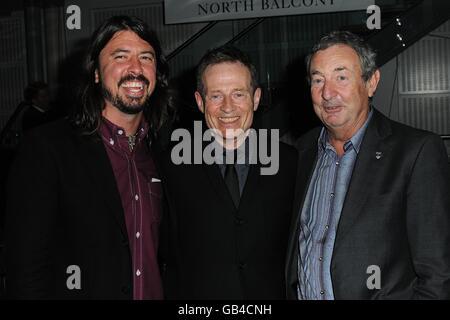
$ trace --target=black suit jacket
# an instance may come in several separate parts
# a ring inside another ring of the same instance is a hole
[[[101,138],[84,137],[76,133],[66,120],[60,120],[32,131],[21,147],[11,170],[8,186],[6,233],[7,279],[7,292],[10,298],[105,299],[132,299],[132,276],[131,257],[123,210],[113,171]],[[67,273],[67,268],[72,265],[79,266],[81,273],[81,289],[69,290],[66,283],[71,273]]]
[[[278,174],[272,175],[260,175],[260,164],[251,165],[238,209],[235,208],[223,179],[218,165],[196,164],[174,165],[170,159],[170,152],[166,153],[167,159],[161,162],[168,201],[168,209],[162,221],[161,238],[164,265],[163,280],[167,299],[285,299],[284,263],[294,192],[297,159],[295,149],[280,143],[280,162]]]
[[[450,176],[447,155],[441,139],[437,135],[409,127],[390,120],[375,109],[373,116],[365,134],[355,165],[344,203],[337,231],[331,266],[331,274],[335,299],[377,299],[450,298]],[[317,158],[317,140],[321,129],[314,129],[298,141],[299,157],[299,170],[293,219],[291,227],[286,269],[288,299],[296,299],[299,225],[299,217]],[[381,289],[368,289],[367,280],[374,272],[366,269],[372,265],[379,266],[381,273]]]

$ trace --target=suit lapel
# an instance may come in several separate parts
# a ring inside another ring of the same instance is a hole
[[[299,154],[299,162],[297,176],[297,181],[295,190],[294,211],[294,215],[298,216],[300,215],[300,211],[303,205],[309,185],[313,172],[315,164],[317,160],[317,146],[316,146],[304,151]]]
[[[344,237],[348,234],[350,229],[361,213],[361,210],[367,198],[371,193],[372,182],[375,176],[384,165],[386,157],[382,155],[388,154],[390,147],[383,141],[386,136],[390,135],[391,130],[388,120],[380,113],[374,109],[374,113],[368,127],[362,142],[360,150],[356,160],[344,203],[338,227],[335,244],[335,249],[338,247]]]
[[[261,176],[260,171],[261,166],[258,162],[257,164],[253,164],[249,166],[249,170],[247,178],[242,194],[240,204],[238,210],[241,214],[245,215],[245,213],[254,212],[255,204],[258,203],[257,197],[260,196],[260,193],[254,191],[259,190],[260,176]]]
[[[320,134],[321,130],[319,127],[306,141],[302,141],[298,143],[297,148],[299,150],[298,155],[298,163],[296,184],[294,198],[292,221],[291,225],[298,229],[299,218],[306,196],[306,195],[313,172],[315,164],[317,160],[317,140]]]
[[[216,164],[207,165],[209,164],[201,164],[201,165],[206,173],[212,186],[213,190],[215,190],[222,203],[226,204],[229,208],[230,212],[235,212],[236,210],[232,199],[224,182],[219,166]]]
[[[107,205],[114,216],[122,233],[122,236],[128,239],[124,214],[120,197],[112,167],[102,141],[99,139],[90,139],[82,137],[81,140],[80,147],[81,161],[92,180],[94,186],[92,189],[97,191],[98,194]]]
[[[298,146],[299,154],[295,192],[292,218],[289,235],[289,239],[287,252],[286,273],[288,296],[289,299],[296,297],[296,289],[298,278],[297,268],[298,248],[299,228],[301,212],[306,195],[313,172],[315,164],[317,160],[317,141],[320,130],[317,130],[317,134],[313,134],[303,147]]]
[[[222,203],[225,203],[229,207],[229,211],[233,213],[237,211],[244,212],[249,212],[253,211],[247,208],[248,205],[253,206],[257,195],[255,192],[247,191],[248,190],[257,190],[259,189],[258,185],[260,177],[260,169],[261,165],[258,161],[256,164],[250,164],[249,170],[243,191],[241,197],[239,206],[236,210],[236,208],[221,173],[218,164],[213,164],[209,165],[203,163],[202,165],[208,177],[213,188],[221,199]],[[207,146],[206,142],[203,143],[203,149]]]

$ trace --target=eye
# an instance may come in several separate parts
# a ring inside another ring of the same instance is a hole
[[[214,94],[210,96],[209,99],[214,103],[218,103],[222,101],[223,99],[223,95],[219,94]]]
[[[238,100],[239,100],[245,97],[245,93],[243,92],[237,91],[239,92],[234,92],[232,95],[233,99]]]
[[[322,83],[323,82],[321,78],[314,78],[311,80],[311,84],[314,85],[318,85]]]
[[[141,59],[149,62],[153,62],[155,60],[153,56],[141,56]]]
[[[343,75],[339,75],[338,78],[339,81],[344,81],[348,79],[349,78]]]
[[[116,60],[122,60],[126,58],[126,56],[124,55],[118,55],[113,58]]]

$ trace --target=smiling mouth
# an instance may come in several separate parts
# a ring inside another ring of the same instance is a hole
[[[337,106],[322,106],[324,111],[328,113],[332,113],[339,112],[342,108],[343,107],[339,105]]]
[[[144,89],[145,85],[143,82],[139,81],[127,81],[122,84],[121,87],[125,89],[127,95],[134,98],[140,97],[144,95]]]
[[[235,117],[219,117],[219,120],[224,123],[226,124],[230,123],[234,123],[236,121],[241,117],[237,116]]]

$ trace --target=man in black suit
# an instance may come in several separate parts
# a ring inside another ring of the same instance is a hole
[[[255,155],[263,150],[254,149],[257,137],[259,146],[264,139],[252,126],[254,113],[258,107],[262,89],[258,88],[255,68],[244,53],[234,47],[220,47],[210,51],[202,58],[197,71],[197,90],[194,95],[199,109],[204,114],[207,127],[212,130],[213,142],[201,144],[199,149],[193,148],[192,158],[201,158],[200,162],[178,164],[176,145],[162,164],[167,190],[169,212],[163,217],[161,242],[165,242],[163,279],[166,297],[172,299],[285,299],[284,265],[285,253],[294,192],[296,165],[296,150],[284,144],[278,144],[278,139],[273,140],[270,146],[272,160],[280,162],[271,169]],[[212,162],[206,159],[213,145]],[[200,130],[199,135],[194,135],[195,140],[204,133]],[[185,149],[184,156],[192,151]]]
[[[144,22],[136,18],[117,16],[107,20],[93,33],[84,68],[86,76],[79,107],[70,121],[64,119],[35,129],[23,143],[10,173],[8,191],[6,232],[7,280],[8,297],[24,299],[161,299],[163,295],[157,257],[159,230],[161,189],[155,154],[150,146],[166,114],[165,94],[167,85],[166,66],[157,37]]]
[[[370,104],[381,75],[375,64],[375,53],[362,39],[348,32],[332,32],[321,39],[306,60],[314,109],[324,126],[308,133],[298,140],[299,158],[299,170],[286,267],[288,299],[450,299],[450,176],[447,157],[442,141],[437,135],[389,120]]]

